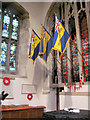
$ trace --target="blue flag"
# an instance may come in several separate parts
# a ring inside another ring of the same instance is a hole
[[[60,51],[61,55],[60,56],[61,59],[61,57],[65,51],[67,46],[68,41],[69,43],[70,37],[70,36],[66,30],[57,16],[55,16],[55,20],[56,18],[55,23],[55,29],[53,43],[53,47],[52,45],[53,48],[52,49]]]
[[[53,40],[52,37],[51,37],[48,42],[47,45],[45,53],[43,54],[43,58],[45,61],[46,63],[47,61],[47,59],[52,50],[52,44]]]
[[[32,60],[34,63],[37,58],[39,54],[40,46],[40,41],[41,41],[39,37],[33,29],[32,31],[31,41],[30,45],[29,54],[29,58],[32,59]]]
[[[44,26],[42,26],[41,31],[41,38],[40,51],[39,55],[42,56],[40,55],[44,56],[42,57],[45,61],[46,62],[47,62],[47,58],[52,48],[52,40],[51,36]]]

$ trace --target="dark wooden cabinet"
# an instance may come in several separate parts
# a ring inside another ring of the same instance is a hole
[[[12,106],[2,106],[2,110],[1,108],[2,114],[2,120],[8,119],[9,118],[13,120],[14,118],[18,119],[16,118],[27,118],[25,119],[29,118],[30,119],[35,118],[39,119],[37,118],[42,118],[43,113],[45,106],[26,106],[28,105],[24,106],[23,105],[17,106],[13,105],[15,106],[10,105]]]

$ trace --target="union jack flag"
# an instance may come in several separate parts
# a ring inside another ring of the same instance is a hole
[[[55,29],[53,41],[52,49],[57,50],[61,53],[60,57],[61,59],[61,57],[65,51],[67,46],[68,41],[70,40],[70,36],[61,22],[58,17],[59,16],[55,16]]]
[[[32,32],[31,41],[30,45],[29,54],[29,59],[30,57],[33,61],[34,62],[37,58],[39,54],[40,45],[40,41],[41,41],[39,37],[33,29]]]
[[[55,32],[57,29],[57,33],[59,31],[59,27],[60,23],[59,19],[56,17],[55,29]]]

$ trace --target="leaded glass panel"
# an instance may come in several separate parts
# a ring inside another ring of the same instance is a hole
[[[88,78],[88,56],[89,58],[88,54],[89,56],[88,50],[89,52],[88,47],[89,47],[88,44],[88,33],[87,20],[85,11],[81,11],[80,15],[79,13],[79,18],[80,32],[81,40],[82,54],[82,73],[84,73],[84,81],[90,80]]]
[[[12,43],[10,47],[10,60],[9,67],[11,68],[8,68],[12,71],[13,71],[17,70],[15,69],[16,63],[16,48],[17,48],[15,44],[16,43]]]
[[[79,82],[79,68],[78,57],[77,44],[76,36],[74,34],[74,39],[71,39],[70,44],[70,50],[72,63],[71,64],[71,73],[72,81],[75,82]],[[70,37],[73,38],[73,36]]]
[[[18,32],[18,20],[15,18],[14,17],[12,24],[12,31],[11,38],[17,40]],[[15,16],[14,14],[13,17]]]
[[[67,49],[62,56],[61,61],[61,65],[62,77],[62,83],[63,81],[66,86],[68,82],[68,70],[67,57]]]
[[[5,70],[6,66],[6,62],[7,54],[7,44],[4,42],[1,43],[1,47],[0,60],[0,66],[1,64],[0,69]]]
[[[10,16],[7,14],[5,14],[3,20],[3,25],[2,36],[8,38],[9,36],[9,30],[10,20]]]
[[[71,63],[71,76],[72,82],[79,82],[79,68],[78,57],[77,44],[76,34],[75,21],[74,17],[71,17],[69,20],[69,31],[71,36],[70,45],[70,49]]]

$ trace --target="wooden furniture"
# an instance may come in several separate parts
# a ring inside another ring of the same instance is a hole
[[[30,118],[28,119],[37,118],[42,118],[43,114],[43,113],[45,106],[35,106],[21,105],[15,106],[17,105],[7,105],[9,106],[5,105],[7,106],[3,105],[2,104],[2,109],[0,109],[0,110],[2,113],[2,120],[8,119],[9,118],[13,120],[13,118]]]
[[[54,89],[56,89],[56,110],[59,110],[59,92],[63,92],[61,91],[64,90],[64,84],[62,83],[60,84],[53,84],[50,86]]]

